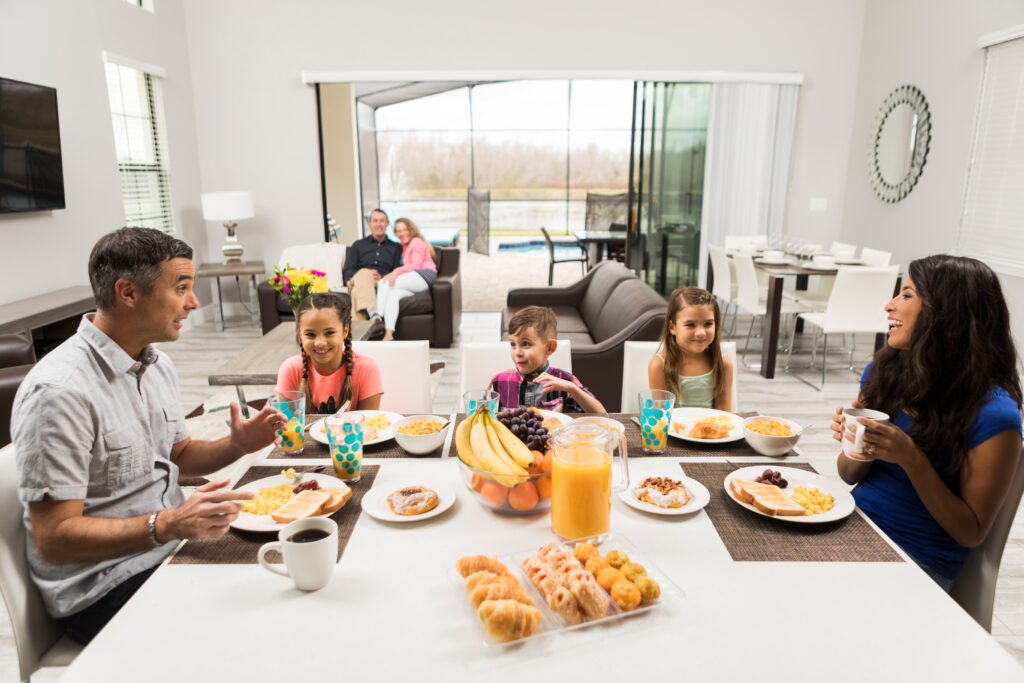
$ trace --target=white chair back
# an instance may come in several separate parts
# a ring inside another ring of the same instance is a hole
[[[0,450],[0,537],[4,550],[0,555],[0,592],[7,607],[12,627],[21,680],[28,681],[30,676],[43,665],[67,665],[72,661],[78,649],[67,648],[68,639],[62,637],[62,631],[46,610],[37,587],[31,579],[27,563],[25,544],[26,530],[23,522],[24,508],[17,494],[16,475],[16,459],[13,445]],[[64,643],[64,649],[69,650],[61,662],[44,662],[45,655],[59,642]]]
[[[727,303],[733,300],[733,286],[731,268],[725,250],[720,247],[712,245],[708,245],[709,255],[713,273],[713,284],[712,293],[722,301]]]
[[[889,252],[863,247],[860,258],[864,266],[875,267],[882,267],[889,266],[891,262],[892,254]]]
[[[991,632],[994,598],[1000,564],[1009,534],[1024,491],[1024,450],[1019,462],[1007,496],[986,539],[980,544],[969,551],[964,566],[951,591],[952,598],[984,628]]]
[[[733,251],[760,246],[766,246],[769,238],[764,234],[746,234],[744,235],[728,235],[724,237],[724,248],[728,251]]]
[[[883,307],[892,298],[898,273],[897,266],[883,268],[839,267],[822,319],[823,332],[828,335],[835,332],[852,333],[883,333],[888,330],[887,317]]]
[[[753,314],[763,314],[766,310],[761,298],[761,289],[758,282],[755,266],[752,257],[748,254],[737,253],[733,257],[737,287],[735,301],[738,306]]]
[[[460,412],[465,408],[462,404],[462,395],[466,392],[486,389],[491,379],[498,373],[512,367],[508,341],[501,342],[461,343],[461,376],[459,393],[455,412]],[[571,352],[571,342],[567,340],[558,340],[558,344],[555,352],[549,360],[553,367],[572,373]]]
[[[384,392],[379,409],[405,414],[421,414],[430,413],[432,409],[432,402],[429,367],[429,342],[425,340],[416,341],[355,341],[352,346],[356,352],[375,360],[381,371]]]
[[[624,344],[622,388],[620,410],[624,413],[635,413],[639,412],[638,392],[649,388],[648,373],[648,364],[658,350],[661,342],[655,341],[628,341]],[[721,342],[722,357],[730,360],[734,370],[732,384],[732,404],[728,410],[735,412],[739,410],[738,379],[739,369],[736,364],[736,342]]]
[[[285,263],[294,267],[315,269],[325,273],[329,288],[333,291],[347,291],[342,272],[346,249],[345,245],[329,242],[292,246],[285,248],[277,265],[284,267]]]
[[[834,241],[831,246],[830,252],[837,258],[854,258],[858,247],[855,245]]]

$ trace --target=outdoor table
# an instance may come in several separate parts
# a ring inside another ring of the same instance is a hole
[[[759,681],[972,680],[997,681],[1021,680],[1020,666],[918,567],[890,545],[892,561],[735,561],[705,511],[682,517],[658,517],[629,508],[613,494],[611,531],[629,539],[646,560],[679,587],[682,595],[647,614],[589,628],[532,639],[513,647],[489,646],[463,590],[451,575],[457,557],[473,554],[501,555],[538,548],[554,539],[546,512],[524,517],[500,517],[481,506],[461,482],[453,453],[441,459],[365,459],[376,466],[374,487],[389,491],[410,484],[448,483],[457,493],[455,505],[437,518],[406,524],[382,523],[363,514],[358,518],[329,586],[307,594],[255,564],[164,564],[83,652],[61,679],[67,683],[205,680],[334,680],[395,681],[415,676],[447,681],[643,681],[672,672],[688,680],[727,681],[754,678]],[[679,476],[680,466],[696,470],[699,462],[726,464],[726,457],[700,458],[649,457],[630,461],[633,481],[656,475]],[[270,448],[253,457],[254,465],[281,466],[282,460],[262,460]],[[744,458],[744,462],[772,463],[770,458]],[[296,458],[294,465],[323,463]],[[713,498],[725,491],[710,487]]]

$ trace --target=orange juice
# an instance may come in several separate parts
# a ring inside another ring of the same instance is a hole
[[[573,539],[606,534],[609,530],[611,503],[611,454],[594,446],[578,445],[557,450],[553,459],[552,474],[552,495],[551,508],[552,530],[563,539]]]

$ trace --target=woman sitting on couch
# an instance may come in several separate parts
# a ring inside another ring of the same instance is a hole
[[[384,341],[393,340],[399,312],[399,304],[402,299],[417,293],[428,291],[438,275],[434,259],[436,255],[434,249],[424,238],[419,228],[410,218],[398,218],[395,223],[395,233],[402,247],[402,264],[379,281],[377,285],[377,311],[374,317],[383,317],[385,330]]]

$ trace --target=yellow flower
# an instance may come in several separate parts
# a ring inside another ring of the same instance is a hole
[[[312,293],[323,293],[328,291],[328,287],[325,278],[314,278],[310,291]]]

